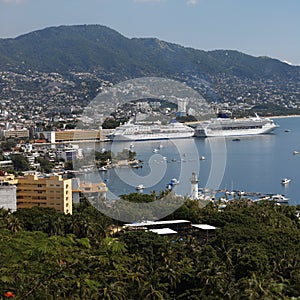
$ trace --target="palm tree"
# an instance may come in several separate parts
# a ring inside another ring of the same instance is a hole
[[[126,287],[124,282],[120,281],[115,281],[117,282],[112,283],[107,287],[103,288],[103,289],[100,293],[101,299],[110,300],[124,300],[128,299],[126,291]]]
[[[16,232],[23,230],[23,224],[17,217],[13,215],[9,215],[6,219],[6,228],[10,230],[10,231],[15,233]]]
[[[160,291],[154,288],[152,284],[148,282],[147,281],[141,291],[141,294],[142,298],[140,299],[149,300],[163,300],[165,299],[164,295],[165,294]]]

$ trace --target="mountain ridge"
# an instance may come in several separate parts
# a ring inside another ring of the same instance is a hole
[[[199,76],[213,75],[222,73],[245,78],[289,80],[300,74],[300,67],[290,65],[277,59],[267,57],[256,57],[234,50],[216,50],[206,51],[167,42],[154,38],[128,38],[116,31],[106,26],[95,24],[91,25],[64,25],[53,27],[49,27],[21,35],[15,38],[0,39],[0,69],[32,69],[49,72],[56,71],[60,72],[101,70],[101,72],[112,72],[118,74],[122,78],[130,78],[140,76],[170,76],[180,73],[195,74]]]

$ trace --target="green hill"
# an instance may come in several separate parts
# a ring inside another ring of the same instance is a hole
[[[279,78],[283,80],[298,77],[300,73],[300,67],[291,66],[278,60],[265,57],[254,57],[240,52],[227,50],[205,51],[193,49],[151,38],[136,38],[130,39],[107,27],[98,25],[77,25],[73,26],[66,26],[52,27],[36,31],[11,39],[0,39],[0,66],[2,70],[11,70],[18,69],[25,70],[30,69],[49,72],[90,71],[96,70],[109,73],[114,73],[124,78],[152,75],[159,76],[168,76],[180,73],[190,73],[198,75],[214,75],[222,73],[243,77],[268,79]]]

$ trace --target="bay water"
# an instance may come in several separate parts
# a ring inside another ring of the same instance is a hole
[[[194,171],[199,177],[199,188],[204,188],[218,190],[237,190],[246,192],[268,194],[282,194],[290,199],[289,204],[294,205],[300,204],[300,154],[293,154],[293,151],[300,151],[300,117],[285,117],[273,119],[280,127],[272,134],[238,137],[237,141],[235,137],[219,138],[195,138],[159,141],[101,143],[99,148],[111,149],[114,153],[119,152],[126,148],[136,152],[136,158],[143,161],[142,168],[119,168],[111,169],[106,172],[100,172],[101,179],[107,184],[111,197],[136,192],[136,187],[140,184],[144,185],[143,193],[158,192],[163,191],[173,178],[179,179],[179,184],[174,187],[177,194],[190,195],[191,185],[190,180]],[[281,184],[282,178],[288,178],[292,181],[286,185]]]

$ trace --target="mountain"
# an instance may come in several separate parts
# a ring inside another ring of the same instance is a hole
[[[236,51],[227,50],[205,51],[188,48],[175,44],[166,42],[153,38],[134,38],[130,39],[107,27],[98,25],[76,25],[52,27],[22,35],[16,38],[0,39],[0,70],[17,69],[27,70],[28,69],[51,72],[88,71],[97,70],[108,73],[114,73],[123,78],[130,78],[138,76],[171,76],[184,73],[202,76],[214,76],[222,73],[245,78],[262,79],[279,79],[284,81],[300,77],[300,67],[291,66],[278,60],[265,57],[255,57]]]

